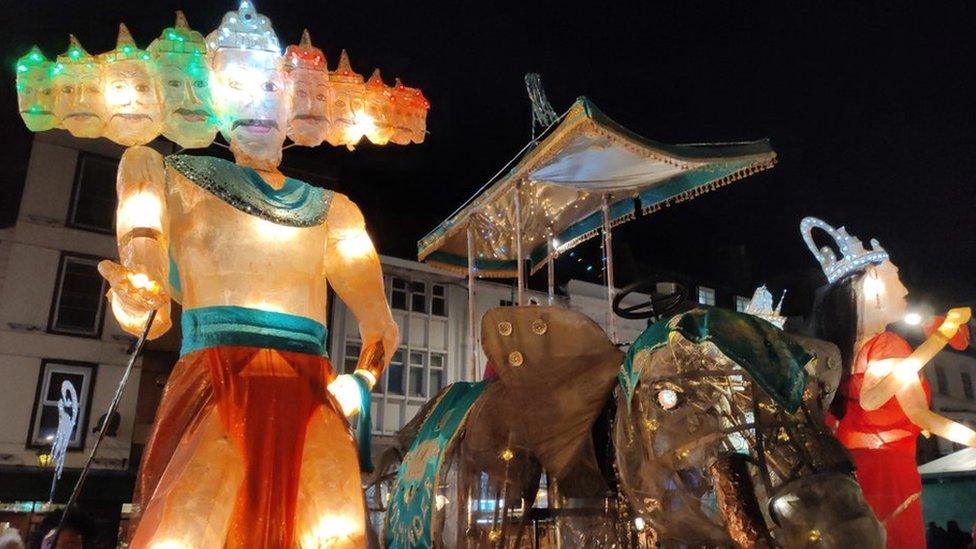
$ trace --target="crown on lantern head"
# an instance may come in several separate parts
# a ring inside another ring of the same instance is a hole
[[[298,45],[289,45],[285,51],[286,68],[297,68],[315,71],[328,72],[326,60],[322,50],[312,45],[309,33],[306,28],[303,32],[301,40]]]
[[[225,14],[219,27],[207,36],[207,43],[212,51],[223,49],[235,49],[272,52],[281,55],[279,42],[268,18],[258,13],[252,3],[248,0],[242,0],[238,10],[229,12]]]
[[[157,57],[168,54],[202,55],[206,52],[206,43],[201,33],[189,28],[186,18],[182,11],[177,11],[174,27],[164,29],[160,36],[149,45],[147,49],[153,56]]]
[[[29,52],[17,60],[16,69],[18,73],[26,72],[35,67],[51,69],[52,62],[46,58],[46,57],[36,45],[31,48]]]
[[[335,71],[330,74],[330,80],[334,82],[345,83],[363,83],[363,76],[352,69],[348,54],[345,49],[341,50],[339,62]]]
[[[92,64],[96,61],[95,57],[90,54],[85,50],[76,37],[73,34],[69,36],[69,45],[67,50],[56,58],[57,63],[56,72],[59,72],[61,68],[67,65]]]
[[[800,230],[808,248],[818,261],[829,282],[832,283],[849,274],[861,270],[868,264],[880,264],[889,259],[888,253],[880,245],[876,239],[870,240],[871,250],[866,250],[860,239],[848,234],[844,227],[836,229],[822,220],[814,217],[806,217],[801,221]],[[835,242],[842,256],[839,260],[837,256],[828,246],[818,249],[814,243],[812,232],[814,228],[819,228],[827,233]]]
[[[115,49],[109,51],[99,55],[99,60],[104,63],[110,63],[128,60],[147,60],[150,58],[149,53],[137,47],[130,33],[123,22],[119,27],[117,42]]]
[[[782,305],[787,291],[783,292],[779,302],[774,309],[772,295],[764,284],[756,289],[750,302],[744,310],[745,313],[761,318],[767,321],[781,329],[787,319],[780,314]]]

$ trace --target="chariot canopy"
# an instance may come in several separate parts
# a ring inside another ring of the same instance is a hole
[[[418,242],[418,259],[434,266],[459,273],[467,273],[469,256],[467,228],[471,226],[472,257],[476,277],[515,277],[518,273],[518,233],[522,234],[522,256],[533,272],[546,264],[547,260],[599,234],[604,222],[604,206],[606,202],[611,228],[634,218],[639,207],[644,215],[692,198],[773,166],[776,156],[767,139],[748,142],[701,144],[664,144],[643,137],[613,121],[584,96],[579,98],[556,125],[516,161],[516,165],[478,194]],[[521,211],[521,226],[517,224],[516,211]]]

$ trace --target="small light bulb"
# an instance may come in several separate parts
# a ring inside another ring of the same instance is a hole
[[[906,314],[904,318],[904,322],[909,325],[913,326],[917,326],[921,323],[922,319],[920,314],[916,312],[911,312]]]

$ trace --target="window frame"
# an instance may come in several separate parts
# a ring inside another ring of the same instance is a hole
[[[77,203],[81,192],[84,163],[90,159],[97,161],[105,161],[113,164],[117,167],[121,160],[115,158],[83,151],[79,151],[76,161],[72,187],[67,215],[65,221],[65,226],[71,228],[100,234],[115,235],[116,215],[113,211],[111,227],[109,228],[96,227],[76,222],[74,218],[77,212]]]
[[[935,364],[934,368],[936,376],[936,386],[937,394],[944,396],[950,396],[948,377],[944,366],[940,364]]]
[[[749,298],[739,295],[735,295],[735,311],[738,312],[744,313],[748,307],[751,301]],[[739,308],[741,303],[741,309]]]
[[[91,404],[97,379],[98,363],[65,359],[43,358],[40,365],[30,420],[24,449],[35,450],[51,449],[51,444],[47,442],[37,443],[35,438],[41,407],[46,406],[42,401],[42,395],[46,395],[46,390],[50,377],[46,375],[49,365],[55,365],[88,368],[87,391],[83,388],[77,390],[79,399],[79,412],[80,420],[77,425],[79,436],[78,444],[69,443],[67,452],[80,452],[85,450],[91,414]]]
[[[702,285],[697,285],[697,301],[699,305],[716,306],[717,300],[717,296],[715,288],[710,287]],[[703,299],[703,291],[710,293],[711,303],[706,303]]]
[[[97,269],[97,263],[104,259],[98,256],[67,251],[62,251],[59,259],[55,285],[52,292],[51,301],[46,332],[51,334],[94,339],[101,339],[103,331],[105,315],[107,307],[107,300],[105,296],[108,290],[108,282],[103,278],[101,282],[101,289],[99,295],[99,307],[97,313],[96,325],[93,333],[74,331],[57,327],[57,320],[67,262],[72,259],[93,262]]]

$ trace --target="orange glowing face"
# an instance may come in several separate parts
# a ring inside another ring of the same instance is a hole
[[[99,67],[95,62],[63,65],[61,71],[54,77],[54,114],[61,122],[62,127],[76,137],[94,138],[102,136],[107,118],[107,114],[102,89],[102,79]]]
[[[136,59],[128,59],[105,64],[103,79],[104,98],[109,117],[105,129],[105,137],[123,145],[130,146],[148,143],[159,135],[163,126],[163,102],[158,83],[148,61]]]

